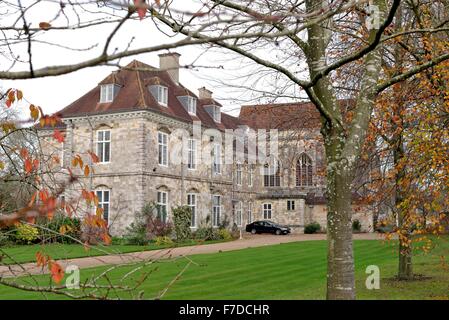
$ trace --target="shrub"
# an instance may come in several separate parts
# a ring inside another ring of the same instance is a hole
[[[16,238],[18,242],[23,243],[30,244],[34,242],[39,239],[39,229],[28,224],[20,223],[19,222],[16,226]]]
[[[219,230],[222,230],[220,229],[218,230],[209,225],[206,220],[206,223],[201,223],[194,235],[194,238],[200,240],[206,241],[213,240],[218,240],[220,239]]]
[[[353,220],[352,224],[352,228],[353,232],[360,232],[362,227],[362,226],[359,220],[358,219],[354,219],[356,220]]]
[[[230,232],[226,229],[219,229],[218,231],[218,235],[220,238],[221,239],[226,241],[234,239],[233,238],[233,237]]]
[[[174,244],[173,240],[169,237],[167,236],[159,236],[155,238],[155,243],[158,247],[159,246],[165,245],[170,246]]]
[[[81,241],[90,245],[94,245],[101,244],[109,245],[111,241],[106,241],[111,238],[109,238],[107,222],[103,218],[96,215],[87,215],[84,219],[81,228]]]
[[[80,240],[81,236],[81,219],[74,217],[69,217],[63,214],[57,214],[50,220],[47,219],[39,221],[38,224],[41,226],[40,231],[41,240],[45,241],[54,242],[68,244],[78,242],[75,240]]]
[[[126,238],[129,244],[140,245],[145,245],[149,243],[149,241],[153,240],[158,237],[170,236],[173,230],[173,225],[169,222],[164,221],[157,217],[157,206],[153,203],[148,203],[143,207],[141,211],[136,213],[134,221],[129,227],[127,227],[125,238]]]
[[[173,208],[172,211],[174,226],[176,238],[177,242],[181,242],[191,238],[191,231],[190,227],[191,221],[191,216],[192,214],[190,206],[178,206],[180,207]]]
[[[307,234],[313,234],[318,232],[322,229],[321,228],[320,224],[316,222],[312,222],[312,223],[306,225],[304,229],[304,233]]]

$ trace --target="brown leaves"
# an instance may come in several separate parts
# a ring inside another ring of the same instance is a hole
[[[51,28],[51,24],[47,22],[40,22],[39,24],[39,28],[43,30],[49,30]]]
[[[64,272],[62,268],[56,261],[52,260],[50,256],[39,251],[38,251],[35,256],[36,258],[36,262],[38,267],[42,267],[43,269],[46,265],[50,272],[52,280],[56,283],[60,283],[64,276]]]
[[[53,136],[59,143],[63,143],[65,138],[63,134],[62,134],[60,130],[56,129],[55,128],[53,135]]]
[[[19,101],[23,99],[23,93],[21,90],[9,88],[6,92],[6,99],[5,103],[8,108],[12,106],[12,105],[15,101]]]

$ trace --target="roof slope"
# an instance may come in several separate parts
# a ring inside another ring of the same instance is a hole
[[[238,118],[222,113],[222,123],[216,123],[203,107],[207,105],[213,104],[221,106],[218,102],[212,99],[200,99],[193,93],[182,85],[174,82],[167,71],[162,71],[156,68],[135,60],[120,70],[112,73],[100,82],[97,86],[81,97],[57,113],[58,116],[62,118],[75,117],[98,114],[143,110],[152,110],[180,120],[188,122],[199,121],[205,126],[223,130],[227,128],[235,128],[241,124]],[[162,84],[168,87],[168,107],[159,104],[147,88],[147,86],[154,84]],[[100,84],[115,84],[121,87],[112,102],[108,103],[100,103]],[[197,108],[197,116],[190,115],[177,98],[177,96],[192,96],[198,99]]]

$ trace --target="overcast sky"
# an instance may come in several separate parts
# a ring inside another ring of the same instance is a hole
[[[65,75],[27,80],[3,80],[0,85],[3,89],[12,88],[17,88],[22,90],[28,102],[41,106],[45,113],[52,113],[61,109],[80,97],[94,87],[114,69],[114,67],[103,66],[85,69]],[[55,65],[75,63],[96,56],[101,50],[106,37],[111,31],[114,25],[109,24],[81,30],[52,30],[44,32],[32,46],[34,69]],[[244,61],[237,59],[229,62],[229,54],[206,51],[204,47],[189,47],[176,48],[176,51],[181,54],[181,65],[195,64],[200,67],[195,70],[189,70],[181,69],[180,74],[180,81],[195,93],[199,87],[206,86],[214,92],[214,96],[224,105],[224,110],[238,116],[239,102],[234,102],[222,98],[233,99],[229,92],[222,88],[217,88],[211,80],[225,77],[227,73],[239,69]],[[120,29],[111,45],[112,50],[116,48],[125,49],[133,36],[131,48],[136,48],[171,42],[175,39],[170,38],[158,30],[150,19],[140,21],[129,21]],[[44,7],[38,5],[27,12],[27,19],[35,28],[43,21],[51,21],[59,8],[59,3],[47,3]],[[119,64],[123,65],[135,59],[156,67],[160,66],[158,55],[162,51],[123,59]],[[14,52],[21,59],[27,60],[27,49],[25,45],[15,47]],[[28,63],[16,63],[12,69],[14,71],[28,70]],[[0,63],[3,71],[11,66],[12,61],[1,57]],[[52,26],[64,25],[65,20],[59,18]],[[46,44],[42,42],[54,43],[71,48],[74,50]],[[86,13],[85,19],[92,18]],[[93,48],[85,52],[85,48]],[[224,69],[216,68],[224,65]],[[70,12],[66,12],[70,19]],[[21,1],[25,4],[29,1]],[[2,24],[6,23],[5,19]]]

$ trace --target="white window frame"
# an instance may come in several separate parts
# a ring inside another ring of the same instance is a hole
[[[187,98],[187,107],[188,113],[192,115],[196,115],[197,103],[197,99],[193,97],[189,96]]]
[[[114,89],[115,85],[113,84],[106,84],[100,86],[100,103],[108,103],[113,101],[114,97]]]
[[[253,204],[252,202],[248,202],[247,212],[248,216],[248,224],[253,222],[253,217],[252,210]]]
[[[165,208],[165,219],[162,215],[162,221],[167,222],[168,218],[168,192],[166,191],[158,190],[157,193],[157,198],[156,202],[158,206],[158,212],[158,216],[161,216],[161,212],[159,210],[161,210],[161,208]]]
[[[243,223],[243,208],[242,201],[238,201],[236,204],[236,208],[235,212],[236,216],[236,225],[239,227],[241,227]]]
[[[262,206],[262,215],[264,220],[271,220],[273,215],[272,204],[273,203],[263,203]]]
[[[99,208],[103,209],[103,218],[107,223],[109,225],[111,196],[111,192],[110,189],[97,189],[95,192],[96,197],[97,195],[98,201],[98,205],[95,209]],[[105,193],[109,194],[108,195],[108,201],[105,201],[104,198]],[[104,210],[105,206],[107,206],[107,210]],[[98,195],[101,194],[101,196]]]
[[[221,210],[222,206],[222,202],[221,195],[213,195],[212,198],[212,223],[213,227],[219,227],[220,223],[221,215],[222,214]],[[215,199],[219,199],[218,200],[216,203]]]
[[[295,200],[291,199],[288,199],[287,202],[287,211],[295,211],[295,209],[296,205]]]
[[[240,186],[242,185],[242,164],[238,163],[236,165],[236,184]]]
[[[168,87],[163,86],[159,85],[158,87],[157,85],[157,100],[160,105],[168,107]]]
[[[218,106],[213,106],[213,117],[215,122],[220,123],[221,123],[221,108]]]
[[[111,139],[112,135],[111,130],[97,130],[96,133],[96,140],[97,138],[96,144],[97,148],[96,149],[96,155],[98,156],[100,165],[101,164],[110,163],[111,161]],[[109,154],[109,159],[106,161],[106,147],[108,144]],[[109,139],[106,139],[106,133],[109,133]],[[99,134],[102,133],[102,137],[101,141],[99,138]],[[100,151],[101,148],[101,153]]]
[[[221,144],[217,143],[216,142],[213,146],[213,157],[212,161],[213,171],[214,174],[221,174],[221,166],[222,162],[221,151]]]
[[[168,141],[169,137],[167,133],[159,131],[157,137],[158,141],[158,165],[167,167],[168,165]]]
[[[187,168],[190,170],[196,170],[197,168],[197,140],[195,139],[189,138],[188,141],[187,145],[188,155]]]
[[[198,194],[196,193],[188,193],[187,196],[187,204],[191,209],[192,215],[190,228],[196,228],[197,226],[197,202]],[[194,223],[192,223],[193,220]]]

